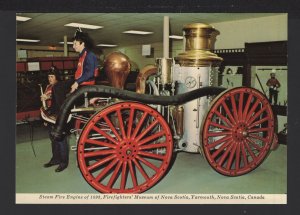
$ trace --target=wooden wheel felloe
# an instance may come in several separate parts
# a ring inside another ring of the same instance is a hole
[[[82,174],[86,181],[95,189],[103,193],[141,193],[155,185],[166,173],[171,162],[173,147],[172,135],[167,123],[161,115],[149,106],[135,102],[122,102],[107,107],[93,115],[93,117],[88,121],[83,130],[79,139],[77,153],[79,165]]]
[[[224,175],[231,176],[237,176],[245,174],[251,171],[260,165],[267,156],[273,141],[274,131],[274,116],[270,105],[266,97],[258,91],[251,88],[241,87],[229,90],[224,92],[215,99],[203,122],[202,129],[202,141],[201,149],[206,159],[213,169]]]

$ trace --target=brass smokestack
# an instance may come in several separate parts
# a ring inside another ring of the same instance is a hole
[[[216,36],[220,33],[210,25],[205,24],[201,23],[194,23],[192,24],[188,24],[183,27],[184,43],[184,52],[175,57],[175,61],[182,66],[193,66],[197,67],[200,66],[208,66],[220,63],[223,59],[210,51],[214,49],[214,44],[216,40]]]

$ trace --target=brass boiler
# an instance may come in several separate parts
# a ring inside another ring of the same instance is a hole
[[[131,66],[129,60],[129,58],[124,54],[120,52],[112,52],[107,55],[104,61],[104,69],[109,81],[111,85],[112,86],[120,89],[124,89],[125,83],[126,80],[130,71]]]
[[[195,23],[191,24],[188,24],[183,27],[184,43],[184,51],[175,57],[175,64],[173,67],[173,81],[177,83],[176,87],[178,95],[203,87],[212,86],[213,82],[212,79],[214,71],[212,68],[220,63],[222,59],[212,52],[216,38],[219,32],[210,25],[201,23]],[[182,106],[175,109],[176,122],[178,133],[180,137],[178,145],[182,150],[189,152],[199,152],[201,127],[204,114],[207,110],[209,101],[206,97],[202,97],[183,104]]]

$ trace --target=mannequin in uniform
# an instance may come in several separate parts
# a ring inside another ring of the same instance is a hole
[[[57,165],[59,166],[55,169],[56,172],[60,172],[64,170],[68,165],[68,149],[67,138],[64,138],[64,139],[60,141],[56,141],[52,138],[51,133],[52,128],[54,124],[48,122],[44,124],[48,127],[48,131],[51,143],[52,155],[50,161],[45,164],[44,165],[45,169],[52,166]],[[49,113],[56,114],[57,112],[58,111],[54,108],[53,93],[53,89],[55,85],[59,83],[59,74],[57,69],[53,66],[49,69],[48,75],[48,79],[49,83],[46,88],[44,92],[45,93],[41,95],[41,101],[45,101],[46,103],[47,112]]]
[[[281,85],[279,81],[276,78],[276,74],[274,68],[270,74],[270,80],[269,78],[266,84],[269,88],[269,101],[271,105],[274,97],[274,105],[277,105],[278,95],[278,89]]]
[[[74,79],[70,79],[55,85],[53,90],[54,94],[56,109],[59,110],[68,94],[72,93],[80,87],[88,85],[95,85],[95,78],[98,73],[98,62],[95,54],[91,50],[94,45],[92,40],[87,33],[82,32],[79,28],[75,33],[73,40],[73,47],[75,51],[79,53],[79,59]]]

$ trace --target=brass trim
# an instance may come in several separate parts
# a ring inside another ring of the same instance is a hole
[[[153,75],[157,73],[157,67],[153,65],[148,65],[141,69],[137,77],[136,82],[136,93],[144,94],[145,92],[146,82],[149,76]]]
[[[184,43],[185,50],[176,57],[174,61],[182,66],[190,66],[194,67],[201,66],[214,66],[220,63],[223,59],[210,51],[210,50],[214,49],[214,45],[216,40],[216,36],[220,34],[220,32],[210,25],[202,23],[191,23],[193,24],[188,24],[183,27]]]

